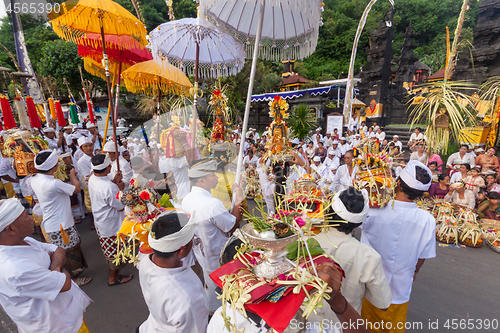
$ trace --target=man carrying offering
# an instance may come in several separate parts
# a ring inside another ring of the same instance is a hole
[[[17,199],[0,200],[0,305],[15,323],[20,333],[37,333],[41,332],[60,333],[90,333],[83,319],[83,312],[90,303],[90,299],[71,279],[71,274],[64,268],[66,263],[65,249],[52,244],[41,243],[28,236],[34,232],[34,221]]]

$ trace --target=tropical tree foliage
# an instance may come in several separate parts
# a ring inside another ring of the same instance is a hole
[[[311,130],[317,125],[317,119],[315,113],[307,104],[301,103],[295,108],[290,112],[290,116],[287,120],[289,129],[291,130],[293,136],[301,140],[306,138]]]

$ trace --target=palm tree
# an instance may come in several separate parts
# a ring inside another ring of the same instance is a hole
[[[288,121],[288,126],[290,129],[293,136],[301,140],[307,137],[309,133],[317,124],[317,119],[315,114],[313,110],[307,105],[302,103],[297,106],[290,114]]]

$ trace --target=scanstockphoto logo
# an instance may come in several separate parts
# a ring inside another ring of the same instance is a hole
[[[58,13],[61,9],[61,5],[57,2],[53,0],[3,0],[4,7],[7,14],[31,15],[38,18],[42,18],[42,17],[46,19],[49,12],[53,12]]]

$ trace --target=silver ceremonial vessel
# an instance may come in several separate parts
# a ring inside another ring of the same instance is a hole
[[[254,272],[256,276],[268,279],[274,279],[280,275],[288,272],[295,267],[288,261],[285,258],[288,252],[285,248],[288,245],[294,242],[298,239],[298,235],[294,234],[285,238],[271,239],[260,238],[257,231],[254,228],[252,224],[248,223],[239,229],[247,241],[256,248],[262,248],[268,250],[263,253],[264,258],[263,262],[254,267]]]

